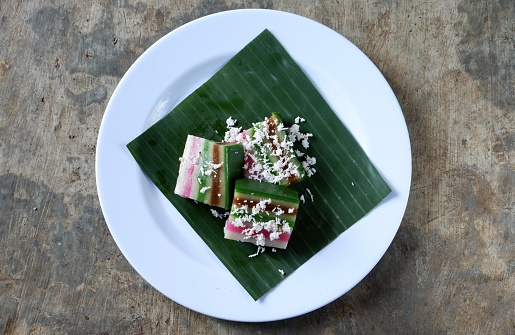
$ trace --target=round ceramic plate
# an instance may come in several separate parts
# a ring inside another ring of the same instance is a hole
[[[332,30],[312,20],[284,12],[251,9],[224,12],[201,18],[176,29],[158,41],[137,60],[122,79],[112,96],[103,119],[97,143],[96,170],[97,186],[102,209],[113,238],[131,265],[155,288],[176,302],[201,313],[219,318],[238,321],[268,321],[289,318],[315,310],[338,298],[357,284],[377,263],[386,251],[398,229],[407,204],[411,177],[411,152],[408,134],[402,112],[392,91],[382,75],[369,59],[349,41]],[[265,28],[270,30],[307,74],[340,118],[354,135],[394,191],[377,207],[258,301],[254,301],[225,268],[176,210],[144,175],[125,146],[198,87]]]

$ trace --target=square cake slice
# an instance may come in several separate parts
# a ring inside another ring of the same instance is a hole
[[[266,246],[284,249],[286,248],[294,226],[299,205],[299,198],[297,192],[284,186],[247,179],[238,179],[235,184],[235,190],[230,214],[225,226],[224,231],[225,238],[233,240],[253,243],[261,247]]]
[[[280,114],[278,113],[272,113],[271,117],[261,122],[255,123],[252,128],[245,130],[240,138],[240,142],[245,146],[245,157],[243,171],[245,177],[248,178],[286,186],[300,181],[305,178],[306,173],[295,152],[293,146],[292,136],[288,136]]]
[[[180,159],[179,175],[176,183],[175,194],[210,205],[220,207],[225,209],[229,209],[231,205],[232,193],[235,180],[242,174],[242,165],[244,157],[244,150],[241,144],[233,143],[215,142],[192,135],[188,135],[183,155]]]

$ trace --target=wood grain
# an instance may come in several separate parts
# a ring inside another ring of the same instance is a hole
[[[66,1],[62,0],[28,1],[3,0],[0,4],[0,282],[0,330],[7,334],[322,334],[515,334],[515,261],[515,61],[515,3],[511,1],[486,2],[452,1],[317,1],[308,3],[292,1],[233,1],[207,0],[163,2],[156,0],[127,1],[105,0]],[[290,320],[254,324],[236,323],[207,317],[174,303],[149,286],[129,265],[110,236],[97,200],[94,172],[96,138],[105,107],[120,78],[141,53],[167,32],[204,15],[237,8],[267,8],[292,12],[316,20],[338,31],[365,52],[384,74],[401,104],[409,129],[413,153],[413,177],[409,204],[398,234],[385,256],[367,277],[347,294],[317,311]]]

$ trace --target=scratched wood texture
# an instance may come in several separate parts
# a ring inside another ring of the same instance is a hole
[[[7,334],[461,334],[515,334],[515,207],[515,1],[494,1],[401,0],[373,1],[324,0],[305,2],[289,1],[153,0],[92,0],[76,1],[54,0],[1,0],[0,7],[0,330]],[[147,284],[129,265],[111,238],[98,203],[94,174],[96,136],[108,101],[121,76],[145,49],[169,31],[204,15],[236,8],[267,8],[293,12],[320,22],[338,31],[364,51],[385,75],[401,104],[409,129],[413,153],[413,175],[410,201],[397,237],[377,267],[352,290],[324,308],[290,320],[267,323],[237,323],[206,317],[172,302]]]

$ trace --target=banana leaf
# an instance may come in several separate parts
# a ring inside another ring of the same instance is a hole
[[[309,79],[270,31],[264,30],[207,81],[181,102],[166,116],[128,144],[128,148],[143,171],[175,207],[254,300],[258,300],[376,206],[392,191],[373,165],[359,144],[323,98]],[[280,112],[286,126],[293,124],[296,117],[307,119],[301,125],[301,131],[314,134],[306,153],[318,160],[315,166],[317,171],[313,176],[293,186],[306,201],[301,203],[294,229],[287,250],[267,251],[256,257],[247,257],[256,252],[256,246],[249,243],[241,243],[223,239],[224,221],[213,216],[209,207],[175,195],[174,191],[179,169],[179,158],[182,154],[187,136],[191,134],[220,142],[226,130],[226,118],[231,117],[238,120],[238,126],[245,129],[269,116],[273,112]]]

